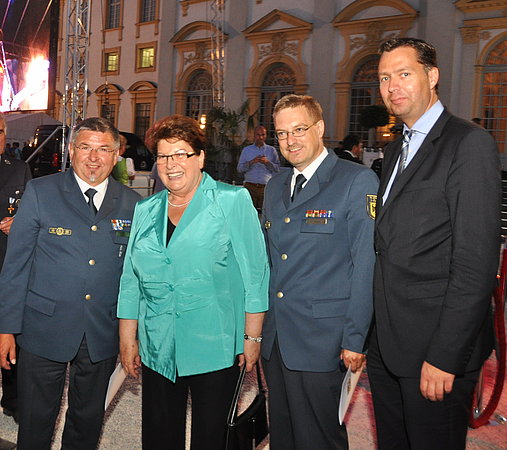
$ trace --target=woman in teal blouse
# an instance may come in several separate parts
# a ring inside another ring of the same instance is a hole
[[[185,449],[185,424],[188,391],[192,396],[192,449],[220,450],[222,445],[227,415],[241,364],[251,369],[259,357],[262,323],[267,308],[269,272],[265,246],[257,214],[245,189],[217,182],[203,171],[205,138],[195,119],[174,115],[159,120],[148,132],[147,142],[155,152],[159,176],[167,189],[138,203],[135,210],[121,281],[118,308],[120,323],[120,356],[123,367],[130,375],[137,377],[141,365],[143,377],[142,402],[142,437],[144,449]]]

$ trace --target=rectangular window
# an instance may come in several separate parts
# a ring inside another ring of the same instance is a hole
[[[135,134],[144,140],[146,132],[150,128],[151,112],[151,103],[136,103],[135,108]]]
[[[113,124],[115,124],[115,106],[116,105],[107,103],[101,105],[101,117],[105,119],[110,121]]]
[[[153,68],[154,66],[154,48],[152,47],[148,47],[146,48],[141,48],[139,49],[138,58],[138,68]]]
[[[119,28],[121,23],[120,19],[121,11],[121,0],[107,0],[107,14],[106,29],[110,29]]]
[[[109,52],[105,53],[105,60],[104,64],[105,68],[105,72],[117,72],[119,68],[119,56],[118,52]]]
[[[156,18],[156,6],[157,0],[141,0],[140,23],[146,22],[150,22],[155,20]]]

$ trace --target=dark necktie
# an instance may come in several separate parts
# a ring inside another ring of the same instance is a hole
[[[412,130],[406,130],[403,135],[403,139],[402,148],[400,159],[398,167],[397,175],[400,175],[406,167],[407,163],[407,159],[409,151],[409,145],[411,137],[413,133]]]
[[[90,211],[90,213],[94,218],[98,210],[97,209],[93,201],[93,199],[94,195],[98,192],[94,189],[90,188],[84,193],[88,198],[88,203]]]
[[[291,199],[292,203],[296,198],[298,194],[299,194],[303,187],[303,185],[306,181],[306,179],[303,174],[298,174],[296,178],[296,180],[293,193]]]

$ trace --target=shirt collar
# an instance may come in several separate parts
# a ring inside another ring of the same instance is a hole
[[[434,125],[440,116],[444,109],[444,108],[440,100],[436,101],[416,122],[411,129],[411,130],[421,134],[427,135]],[[409,130],[409,128],[404,124],[404,131]]]
[[[108,178],[107,178],[97,186],[92,186],[90,185],[79,177],[75,171],[73,171],[73,173],[81,191],[84,194],[90,188],[92,188],[96,190],[101,197],[103,197],[104,196],[107,189],[108,183]]]
[[[299,174],[303,174],[307,182],[312,177],[317,170],[320,165],[328,155],[328,150],[324,146],[322,151],[316,159],[306,167],[303,171],[299,171],[298,169],[294,168],[293,179]]]

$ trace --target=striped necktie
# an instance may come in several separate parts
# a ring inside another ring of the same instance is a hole
[[[401,154],[399,162],[397,175],[400,175],[406,167],[407,165],[407,159],[409,151],[409,145],[413,132],[412,130],[405,130],[403,136],[403,140]]]

